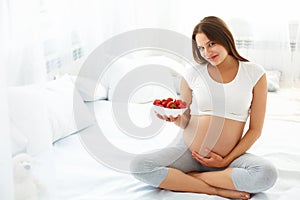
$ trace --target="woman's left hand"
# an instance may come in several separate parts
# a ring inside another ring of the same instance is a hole
[[[200,163],[205,166],[210,167],[215,167],[219,168],[226,167],[229,163],[226,161],[227,160],[218,154],[212,151],[208,150],[206,150],[207,154],[205,157],[200,155],[198,152],[194,151],[192,153],[193,158],[197,160]]]

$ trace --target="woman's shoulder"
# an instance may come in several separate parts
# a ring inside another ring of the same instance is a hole
[[[240,62],[242,67],[247,74],[250,78],[254,84],[255,84],[262,75],[265,74],[265,70],[263,66],[254,62],[248,61],[250,62]]]
[[[184,72],[186,76],[187,75],[190,75],[195,74],[195,72],[202,73],[203,73],[206,68],[206,64],[199,64],[197,65],[190,65],[186,67]]]
[[[247,70],[258,71],[264,71],[264,70],[263,66],[257,63],[250,61],[246,62],[242,61],[240,61],[241,65],[247,69]]]
[[[200,78],[203,78],[204,74],[204,72],[206,65],[190,65],[185,68],[185,73],[184,71],[183,77],[187,82],[190,86],[194,84],[193,83]]]

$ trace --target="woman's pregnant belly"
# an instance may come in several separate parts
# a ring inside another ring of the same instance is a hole
[[[245,124],[245,122],[243,122],[222,118],[223,117],[209,116],[208,115],[202,116],[192,115],[188,125],[184,131],[183,136],[185,143],[189,147],[190,151],[196,151],[200,153],[200,154],[204,156],[206,155],[205,150],[206,148],[211,150],[224,157],[231,152],[231,151],[239,141],[242,136]]]

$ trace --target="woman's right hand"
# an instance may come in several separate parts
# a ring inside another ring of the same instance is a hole
[[[169,117],[165,115],[161,115],[157,113],[156,112],[156,116],[160,119],[164,120],[168,122],[172,122],[176,124],[178,126],[180,126],[182,117],[182,115],[180,115],[180,114],[175,117],[171,116],[169,116]]]

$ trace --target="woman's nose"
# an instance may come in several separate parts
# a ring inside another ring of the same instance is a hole
[[[202,54],[206,56],[207,55],[209,54],[210,50],[208,48],[204,48],[202,51]]]

